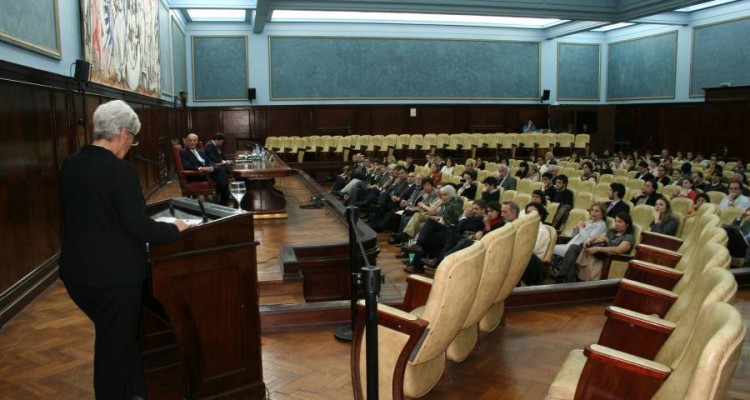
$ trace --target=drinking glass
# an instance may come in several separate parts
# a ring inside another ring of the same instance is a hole
[[[241,212],[241,202],[246,193],[246,186],[244,181],[234,181],[230,183],[230,192],[231,194],[237,202],[238,212]]]

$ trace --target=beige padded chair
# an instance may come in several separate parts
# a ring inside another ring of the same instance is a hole
[[[550,225],[543,225],[548,232],[550,237],[550,242],[549,240],[548,246],[542,259],[542,261],[545,267],[548,274],[551,270],[551,264],[555,246],[557,243],[557,231]]]
[[[570,133],[560,133],[558,136],[558,142],[555,151],[556,154],[558,148],[563,151],[563,154],[569,154],[572,150],[574,144],[575,138],[574,134]]]
[[[532,188],[531,190],[532,184],[533,182],[527,179],[519,179],[517,182],[516,191],[519,193],[527,194],[531,194]]]
[[[633,223],[632,225],[635,242],[628,253],[619,255],[609,255],[604,264],[601,275],[601,279],[608,279],[621,278],[625,275],[629,268],[629,262],[633,257],[636,251],[637,246],[639,243],[643,229],[639,224]]]
[[[479,322],[493,304],[497,295],[501,288],[508,272],[510,266],[515,243],[516,229],[515,224],[507,224],[502,227],[485,235],[481,240],[485,250],[484,267],[474,302],[461,330],[448,348],[446,354],[449,360],[459,362],[467,358],[476,346],[478,339],[478,326]]]
[[[600,184],[603,183],[608,185],[608,184],[612,183],[614,179],[614,175],[610,174],[601,174],[597,182]]]
[[[574,150],[581,152],[588,157],[589,152],[590,134],[576,134],[575,137],[574,146]]]
[[[726,194],[722,192],[716,191],[708,191],[710,192],[706,192],[706,193],[709,197],[711,203],[714,204],[720,204],[722,200],[726,197]]]
[[[649,205],[644,204],[640,204],[631,209],[631,215],[633,222],[638,224],[642,227],[645,227],[646,230],[650,230],[649,228],[651,224],[654,220],[653,211],[654,213],[654,207]]]
[[[450,145],[450,135],[447,133],[440,133],[436,135],[436,137],[435,146],[438,152],[442,154],[446,148]]]
[[[690,246],[684,255],[674,252],[642,245],[636,249],[636,258],[630,262],[629,267],[625,275],[626,278],[646,283],[669,290],[673,290],[685,276],[695,272],[689,270],[699,264],[696,260],[701,260],[705,262],[705,247],[712,243],[726,247],[728,240],[727,232],[719,227],[709,225],[704,228],[694,244]]]
[[[581,182],[578,189],[579,191],[584,192],[593,193],[594,191],[595,186],[597,182],[593,180],[588,179],[590,180],[585,180]]]
[[[552,223],[557,212],[559,207],[560,203],[554,202],[548,202],[546,207],[548,212],[548,216],[544,222],[547,224],[552,224]]]
[[[720,210],[720,217],[722,224],[730,224],[739,216],[744,212],[744,209],[736,207],[727,207]]]
[[[682,189],[680,185],[670,184],[663,186],[660,193],[661,193],[670,198],[674,197],[675,195],[679,193]]]
[[[589,210],[594,201],[594,196],[592,192],[582,191],[578,191],[575,195],[574,202],[574,206],[576,209]]]
[[[517,194],[517,191],[513,190],[503,190],[500,196],[500,201],[501,203],[507,201],[514,201],[515,198]]]
[[[586,350],[574,350],[567,358],[549,390],[548,399],[606,399],[706,400],[723,399],[741,354],[741,346],[746,332],[740,313],[732,306],[723,302],[714,302],[703,309],[684,346],[683,356],[673,367],[595,344],[587,346]]]
[[[531,197],[529,194],[521,193],[516,193],[516,194],[512,201],[516,203],[521,209],[522,211],[531,201]]]
[[[595,185],[593,193],[595,202],[603,202],[605,203],[609,201],[609,195],[610,183],[600,182]]]
[[[571,209],[568,216],[560,230],[560,236],[570,237],[574,236],[572,234],[574,228],[580,223],[585,221],[590,218],[588,210],[575,208]]]
[[[418,134],[414,134],[410,136],[408,147],[409,152],[414,156],[417,156],[417,152],[422,149],[423,139],[423,135]]]
[[[645,181],[642,179],[636,179],[634,178],[629,180],[627,184],[625,186],[633,191],[640,191],[643,187]]]
[[[378,333],[379,389],[380,399],[390,399],[399,400],[405,397],[417,398],[423,396],[437,383],[445,368],[446,350],[461,329],[473,304],[483,270],[485,254],[484,245],[478,241],[471,246],[446,257],[436,271],[434,279],[410,275],[409,285],[420,286],[430,291],[426,301],[415,309],[404,311],[378,303]],[[355,399],[363,399],[366,392],[366,357],[365,312],[360,301],[360,311],[356,322],[352,346],[352,380]],[[407,288],[405,300],[409,297],[411,288]]]
[[[614,306],[631,310],[650,315],[655,315],[675,321],[674,315],[682,315],[686,310],[680,309],[685,306],[684,302],[676,302],[681,294],[694,289],[695,281],[700,281],[704,273],[712,268],[729,269],[731,258],[726,247],[716,242],[706,244],[703,251],[691,264],[690,268],[686,269],[677,283],[669,290],[652,285],[626,278],[621,280],[618,292],[613,303]],[[709,229],[715,230],[720,228],[713,227]],[[637,263],[640,261],[634,261],[631,265]]]
[[[497,328],[503,318],[505,305],[504,301],[508,297],[519,282],[531,257],[538,233],[540,220],[538,213],[535,212],[524,215],[513,222],[517,229],[515,244],[509,269],[502,286],[489,310],[480,321],[479,326],[480,331],[485,332],[490,332]]]
[[[394,134],[384,135],[382,138],[378,154],[385,156],[393,156],[395,151],[398,146],[398,135]]]
[[[708,226],[721,226],[721,221],[719,216],[713,213],[705,212],[703,214],[687,218],[682,229],[682,237],[674,237],[657,233],[649,232],[644,233],[644,237],[642,240],[643,245],[658,249],[660,248],[673,251],[679,255],[685,254],[691,247],[699,247],[700,243],[697,241],[705,228]],[[637,256],[636,256],[637,259],[643,259]]]
[[[266,138],[264,147],[271,150],[276,151],[279,149],[279,138],[275,136],[268,136]]]
[[[693,208],[694,204],[693,200],[683,197],[674,197],[670,200],[671,210],[679,212],[684,215],[685,215]]]

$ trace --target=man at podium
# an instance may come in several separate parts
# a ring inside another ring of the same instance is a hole
[[[59,265],[59,274],[72,300],[95,324],[94,386],[97,399],[117,400],[145,398],[146,391],[138,339],[138,329],[143,284],[147,276],[147,254],[146,243],[165,243],[179,239],[181,231],[188,227],[181,219],[173,223],[155,222],[146,213],[146,206],[135,167],[123,159],[132,146],[138,146],[137,136],[141,126],[137,115],[124,101],[116,100],[98,106],[93,116],[93,142],[65,160],[60,173],[60,191],[63,214],[64,235]]]

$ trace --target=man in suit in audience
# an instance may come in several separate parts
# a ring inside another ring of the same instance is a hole
[[[744,210],[744,212],[735,218],[730,225],[725,225],[729,238],[728,248],[732,257],[744,257],[744,262],[742,267],[750,267],[750,246],[748,245],[750,242],[750,206]]]
[[[188,170],[209,172],[210,178],[216,182],[217,192],[219,196],[219,203],[222,205],[228,205],[230,197],[228,178],[228,171],[226,167],[221,165],[215,165],[208,157],[204,151],[197,149],[198,137],[195,133],[190,133],[185,139],[186,148],[181,151],[181,157],[184,169]],[[206,176],[192,176],[187,178],[194,181],[199,180],[206,180]]]
[[[705,187],[707,183],[704,180],[704,176],[702,172],[700,171],[696,171],[691,173],[691,177],[694,183],[694,187],[696,190],[700,190],[704,192],[705,193],[706,192]]]
[[[651,173],[649,171],[649,166],[647,162],[646,161],[642,161],[638,163],[638,173],[633,177],[636,179],[650,180],[654,180],[655,176]]]
[[[630,213],[629,205],[622,201],[622,199],[625,194],[626,189],[624,185],[620,183],[614,182],[610,184],[609,195],[610,202],[607,211],[607,216],[614,218],[621,212]]]
[[[704,192],[716,191],[721,192],[726,194],[728,193],[727,186],[721,182],[722,178],[722,173],[718,171],[714,170],[710,175],[710,182],[704,185]]]
[[[498,186],[504,190],[516,190],[516,182],[514,178],[509,174],[509,170],[508,166],[504,164],[500,164],[498,168],[498,172],[499,176],[498,181]]]
[[[484,186],[481,199],[488,203],[491,201],[499,201],[500,197],[500,191],[497,187],[498,180],[493,176],[489,176],[482,182]]]
[[[213,135],[212,139],[206,144],[204,150],[208,159],[215,164],[226,164],[230,163],[230,162],[222,150],[223,145],[225,141],[225,137],[222,133],[218,132]]]

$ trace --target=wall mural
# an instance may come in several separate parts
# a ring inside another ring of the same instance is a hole
[[[158,0],[81,0],[84,56],[85,60],[91,63],[91,81],[117,88],[131,91],[158,98],[160,94],[160,52],[158,14]]]

